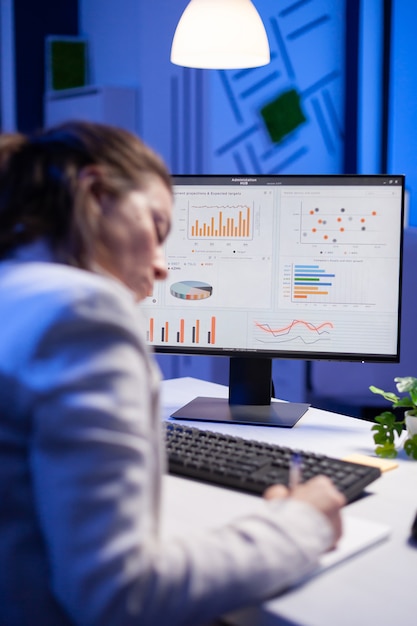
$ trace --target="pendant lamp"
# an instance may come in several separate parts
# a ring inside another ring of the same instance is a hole
[[[171,52],[171,63],[187,67],[211,69],[225,69],[248,68],[265,65],[270,62],[270,52],[268,40],[264,25],[258,13],[251,0],[191,0],[182,15],[176,29],[173,40]]]

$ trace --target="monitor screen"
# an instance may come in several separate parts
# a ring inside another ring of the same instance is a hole
[[[143,305],[148,325],[147,336],[149,344],[158,352],[224,355],[232,357],[230,364],[238,370],[230,375],[239,388],[251,383],[241,380],[255,375],[255,387],[259,386],[256,371],[267,377],[271,358],[288,358],[365,361],[398,361],[404,184],[404,176],[370,175],[247,175],[186,175],[174,177],[174,206],[172,231],[165,246],[169,277],[164,283],[158,283]],[[259,369],[262,362],[267,370]]]

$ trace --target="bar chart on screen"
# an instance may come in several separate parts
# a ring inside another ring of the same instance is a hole
[[[224,242],[253,242],[261,235],[271,232],[273,216],[273,196],[272,191],[255,187],[240,187],[220,186],[212,190],[202,187],[195,187],[191,190],[185,186],[177,186],[174,197],[175,209],[178,218],[175,236],[178,243],[182,241],[196,242],[197,241],[217,243]],[[175,245],[170,245],[171,251],[175,250]]]
[[[173,343],[191,345],[216,345],[216,317],[212,315],[206,317],[200,318],[189,316],[178,317],[174,315],[171,319],[160,320],[153,316],[148,319],[147,340],[150,344],[156,344]]]
[[[385,307],[389,295],[384,284],[389,284],[389,278],[391,274],[390,260],[382,258],[377,259],[359,258],[340,258],[323,260],[313,257],[287,262],[282,265],[279,295],[281,304],[300,306],[315,303],[325,306],[340,307]]]
[[[252,211],[250,206],[238,205],[190,205],[189,233],[189,237],[193,239],[200,238],[225,238],[252,239]]]

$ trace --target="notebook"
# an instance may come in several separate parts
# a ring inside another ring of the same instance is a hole
[[[390,527],[384,524],[363,519],[342,511],[344,532],[342,537],[338,544],[337,548],[321,556],[319,567],[309,576],[314,576],[339,563],[358,554],[387,539],[390,534]]]

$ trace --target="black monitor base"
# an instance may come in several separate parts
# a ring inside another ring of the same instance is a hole
[[[223,398],[201,397],[196,398],[171,415],[178,419],[275,426],[292,428],[302,416],[306,412],[310,405],[305,403],[281,402],[271,400],[272,390],[272,358],[260,356],[244,357],[230,357],[229,395],[228,399]]]
[[[309,404],[304,403],[280,402],[274,402],[264,405],[246,405],[230,404],[227,398],[198,397],[193,400],[172,414],[172,417],[179,419],[202,421],[224,422],[229,423],[274,426],[292,428],[309,408]]]

